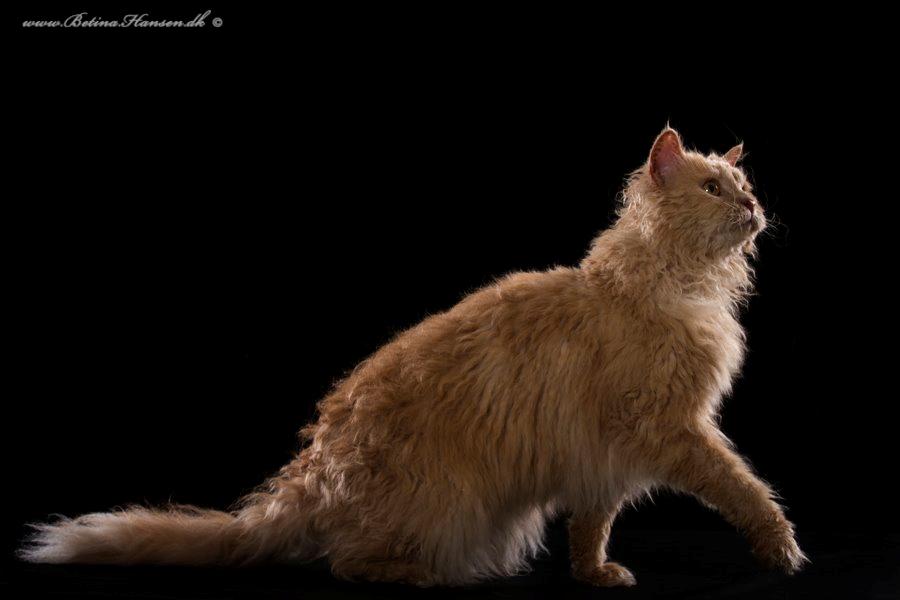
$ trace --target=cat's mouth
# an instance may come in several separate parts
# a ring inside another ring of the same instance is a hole
[[[752,211],[749,216],[745,224],[745,227],[748,228],[749,232],[753,234],[757,233],[762,229],[763,225],[763,217],[755,211]]]
[[[744,226],[751,227],[755,224],[757,219],[755,211],[749,210],[745,212]]]
[[[762,229],[764,221],[762,216],[756,211],[747,210],[742,212],[736,226],[740,231],[748,235],[754,235]]]

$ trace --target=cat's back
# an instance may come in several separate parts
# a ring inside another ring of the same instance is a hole
[[[563,267],[558,267],[547,271],[537,272],[516,272],[503,277],[464,298],[446,314],[448,318],[462,328],[487,326],[496,340],[509,344],[527,344],[544,337],[568,332],[574,321],[582,320],[591,307],[584,282],[584,273],[579,269]]]
[[[349,404],[354,410],[393,411],[415,404],[432,403],[439,397],[451,397],[460,401],[488,387],[510,384],[511,378],[522,375],[526,368],[548,372],[560,363],[561,357],[573,357],[575,348],[582,349],[582,333],[591,328],[594,309],[586,292],[581,269],[559,267],[545,272],[518,272],[507,275],[467,295],[447,311],[430,316],[411,328],[399,334],[356,368],[333,392],[331,400]]]
[[[482,435],[496,443],[513,442],[489,436],[489,431],[502,429],[505,418],[531,423],[537,408],[561,403],[576,375],[589,367],[583,343],[577,340],[589,326],[589,300],[585,295],[582,271],[570,268],[559,268],[544,272],[516,272],[472,292],[447,311],[429,317],[395,337],[354,369],[319,405],[319,420],[305,429],[305,435],[314,439],[313,449],[352,454],[360,464],[407,464],[425,448],[441,448],[442,453],[464,452],[459,446],[465,435]],[[484,444],[465,446],[477,449]],[[343,442],[354,439],[352,446]]]

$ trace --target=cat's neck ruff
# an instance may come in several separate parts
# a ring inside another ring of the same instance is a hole
[[[632,227],[621,227],[617,225],[599,235],[581,266],[589,277],[606,287],[635,301],[648,301],[657,306],[691,305],[699,310],[726,309],[733,313],[752,290],[752,269],[743,250],[739,248],[723,256],[707,256],[688,253],[671,243],[660,242],[639,229]]]

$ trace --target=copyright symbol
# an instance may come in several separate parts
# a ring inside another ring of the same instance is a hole
[[[216,17],[212,19],[212,25],[217,28],[222,26],[223,22],[222,18]]]

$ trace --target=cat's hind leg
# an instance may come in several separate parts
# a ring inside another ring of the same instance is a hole
[[[607,547],[613,521],[621,506],[621,502],[610,505],[599,505],[590,510],[577,512],[572,517],[569,524],[569,542],[573,576],[577,579],[594,585],[606,587],[619,586],[632,586],[636,584],[635,576],[625,567],[617,563],[607,561]]]

